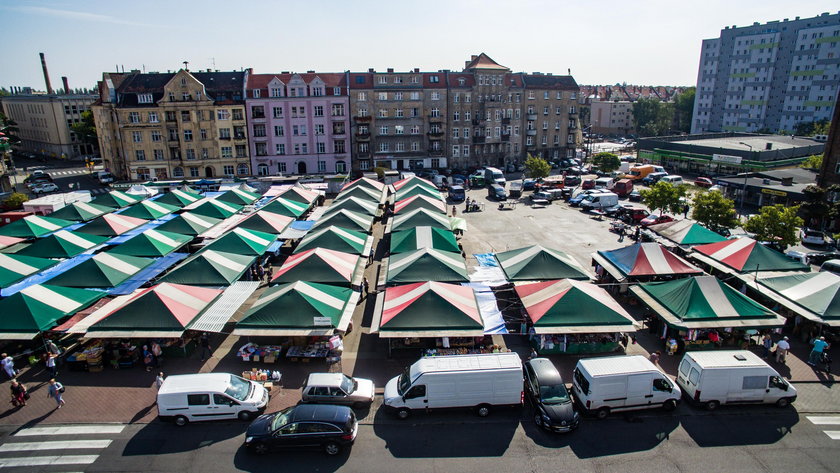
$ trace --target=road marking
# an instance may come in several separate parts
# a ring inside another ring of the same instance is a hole
[[[48,456],[38,457],[20,458],[0,459],[0,468],[5,467],[36,466],[53,465],[88,464],[94,463],[99,455],[62,455],[60,456]]]
[[[840,431],[824,431],[831,439],[836,440],[840,440]]]
[[[110,434],[122,432],[125,426],[117,424],[102,424],[100,425],[92,424],[90,425],[62,426],[60,427],[36,427],[23,429],[12,435],[16,436],[55,435],[99,434]]]
[[[806,416],[807,419],[812,423],[816,425],[840,425],[840,416]]]
[[[0,452],[9,452],[47,450],[80,449],[95,448],[106,448],[111,444],[112,440],[69,440],[67,441],[24,442],[14,443],[7,443],[0,446]]]

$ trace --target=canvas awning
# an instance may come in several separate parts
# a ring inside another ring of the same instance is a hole
[[[693,248],[695,252],[707,257],[712,260],[723,264],[741,273],[757,271],[810,271],[810,267],[799,262],[788,258],[782,254],[763,245],[748,237],[739,237],[720,242],[697,246]]]
[[[377,203],[361,199],[357,197],[349,197],[338,201],[326,208],[325,214],[329,214],[341,210],[346,210],[365,215],[376,216],[379,212],[379,206]]]
[[[435,188],[422,184],[416,184],[403,187],[398,190],[394,196],[394,201],[397,202],[418,195],[423,195],[435,199],[442,199],[442,193]]]
[[[191,322],[188,328],[196,331],[221,333],[228,322],[239,309],[247,300],[259,287],[261,283],[260,281],[237,281],[229,286],[202,314]]]
[[[238,212],[242,209],[243,206],[227,202],[221,201],[217,199],[207,199],[202,203],[194,207],[190,206],[187,207],[192,214],[219,219],[225,219]]]
[[[23,238],[14,237],[2,235],[0,235],[0,249],[9,247],[25,241]]]
[[[499,253],[495,255],[507,277],[511,281],[533,281],[555,279],[571,279],[588,280],[590,276],[582,266],[571,256],[559,250],[546,248],[537,245]]]
[[[40,237],[57,231],[74,224],[73,221],[35,215],[30,215],[21,219],[0,227],[0,235],[27,239]]]
[[[191,190],[176,189],[154,199],[154,202],[166,204],[175,206],[179,208],[182,208],[201,199],[201,195]]]
[[[792,311],[812,321],[834,327],[840,327],[840,276],[830,272],[822,272],[791,274],[770,277],[763,277],[758,279],[758,284],[749,286],[762,294]]]
[[[394,216],[387,225],[386,232],[396,232],[422,226],[427,226],[449,230],[451,230],[452,226],[450,217],[423,208],[419,208],[407,213]]]
[[[462,252],[454,235],[450,230],[425,226],[421,226],[397,232],[391,235],[390,250],[391,254],[403,253],[417,250],[423,248],[431,248],[442,251],[457,253]]]
[[[14,254],[47,258],[67,258],[72,257],[92,249],[108,240],[108,237],[61,230],[39,240],[15,253]]]
[[[90,204],[100,205],[115,209],[125,207],[141,201],[141,198],[135,197],[119,191],[111,191],[105,194],[102,194],[91,200]]]
[[[105,206],[84,202],[75,202],[65,206],[58,210],[50,214],[50,218],[56,218],[76,222],[88,221],[105,214],[113,211],[114,209]]]
[[[51,259],[28,256],[13,254],[6,254],[0,253],[0,288],[5,288],[29,276],[37,273],[58,263],[58,261]]]
[[[101,216],[89,222],[76,230],[78,232],[87,234],[111,237],[120,235],[130,230],[138,227],[149,222],[148,220],[113,213],[109,213]]]
[[[97,254],[92,258],[50,279],[48,284],[66,287],[93,288],[109,288],[117,286],[155,261],[153,259],[113,254],[105,252]]]
[[[379,205],[384,203],[386,199],[386,193],[383,191],[377,191],[369,188],[358,186],[339,193],[334,200],[333,204],[337,203],[342,200],[353,197]]]
[[[719,234],[706,228],[698,223],[688,219],[684,219],[648,226],[648,229],[665,238],[679,245],[697,245],[713,243],[724,241],[727,239]]]
[[[256,256],[233,254],[207,249],[193,255],[161,278],[160,282],[200,286],[227,286],[238,280],[250,267],[256,259]]]
[[[141,184],[135,184],[128,188],[125,193],[131,196],[136,197],[143,198],[143,199],[152,197],[156,195],[160,192],[158,189]]]
[[[279,197],[304,203],[311,205],[319,199],[320,195],[319,193],[299,186],[293,186],[279,195]]]
[[[47,285],[35,285],[24,289],[0,301],[0,339],[9,340],[32,340],[38,333],[52,328],[60,319],[86,307],[105,295],[101,292],[82,289],[69,288]]]
[[[702,273],[702,271],[669,251],[658,243],[637,243],[626,247],[610,251],[599,251],[593,254],[593,260],[599,264],[619,282],[629,278],[638,278],[672,276],[683,276]]]
[[[411,176],[411,177],[404,179],[399,180],[393,183],[392,186],[395,192],[396,192],[404,188],[410,188],[417,185],[421,185],[426,187],[433,191],[437,190],[435,185],[431,182],[427,180],[420,178],[416,176]]]
[[[179,210],[179,207],[151,200],[145,200],[129,207],[119,212],[121,216],[133,217],[148,220],[154,220]]]
[[[157,257],[164,256],[182,247],[188,243],[193,239],[191,236],[152,229],[143,232],[116,246],[107,252],[112,254],[142,257]]]
[[[468,281],[465,259],[458,253],[446,252],[428,248],[424,248],[415,251],[393,255],[388,259],[386,284],[390,285],[426,281],[435,281],[457,283]]]
[[[394,213],[397,214],[407,213],[413,210],[421,208],[446,215],[447,211],[445,202],[439,198],[434,198],[423,194],[419,194],[397,201],[394,205]]]
[[[277,197],[259,209],[261,211],[265,211],[295,219],[300,217],[308,211],[311,207],[311,203],[299,202],[294,200],[281,197]]]
[[[429,281],[390,287],[378,295],[371,327],[371,333],[378,333],[380,338],[426,337],[472,337],[484,335],[484,326],[473,289],[466,286]]]
[[[217,239],[213,240],[206,247],[206,249],[229,253],[244,255],[260,256],[265,253],[268,248],[276,239],[276,235],[237,227]]]
[[[272,212],[264,208],[252,214],[243,221],[239,223],[238,227],[277,235],[283,233],[295,220],[291,217]]]
[[[258,194],[237,188],[233,188],[216,197],[216,200],[237,205],[248,205],[253,203],[261,197]]]
[[[341,192],[354,188],[359,186],[364,187],[380,192],[384,191],[387,186],[383,183],[364,177],[357,179],[352,181],[348,183],[341,188]]]
[[[186,212],[181,214],[177,217],[157,227],[157,230],[192,236],[196,236],[212,228],[222,222],[222,219],[196,214],[190,212]]]
[[[364,260],[357,255],[321,248],[316,248],[299,253],[291,255],[273,275],[272,282],[277,283],[288,283],[298,281],[307,281],[330,284],[356,287],[360,286],[365,266]]]
[[[322,228],[330,226],[337,226],[349,229],[362,231],[366,233],[370,232],[373,225],[374,217],[342,209],[324,216],[318,219],[312,228]]]
[[[334,226],[321,228],[308,234],[303,238],[295,249],[294,253],[300,253],[307,250],[317,248],[323,248],[352,254],[369,255],[374,240],[373,236],[360,232]]]

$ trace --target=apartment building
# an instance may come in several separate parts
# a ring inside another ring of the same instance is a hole
[[[136,70],[126,73],[104,73],[99,85],[100,97],[92,107],[99,137],[100,150],[105,166],[122,179],[138,180],[233,176],[247,176],[252,174],[245,111],[245,89],[248,71],[220,72],[203,71],[193,72],[183,69],[176,72],[158,73],[142,73]]]
[[[351,159],[350,122],[350,107],[346,77],[344,73],[317,73],[310,71],[305,74],[290,73],[272,74],[248,74],[246,103],[248,123],[248,135],[253,168],[257,175],[311,174],[344,173],[349,172]]]
[[[549,74],[534,73],[522,75],[526,97],[525,101],[525,151],[545,159],[571,158],[575,156],[576,146],[581,140],[578,122],[577,95],[580,91],[572,76],[556,76]],[[520,162],[524,159],[514,149],[513,162]]]
[[[831,119],[840,82],[840,14],[824,13],[814,18],[775,21],[743,27],[725,27],[718,38],[704,40],[702,44],[691,133],[726,131],[742,132],[794,130],[797,123]]]
[[[60,158],[73,158],[83,155],[93,154],[95,150],[90,144],[83,143],[83,139],[71,130],[71,125],[81,122],[81,113],[90,110],[97,97],[96,95],[54,94],[29,94],[4,95],[2,102],[2,108],[5,115],[17,123],[18,130],[17,135],[22,141],[13,148],[18,151]]]
[[[594,100],[589,104],[590,110],[590,122],[593,133],[624,136],[631,133],[634,129],[633,116],[633,103],[629,101],[602,101]]]

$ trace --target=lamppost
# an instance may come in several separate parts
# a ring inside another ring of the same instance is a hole
[[[739,214],[743,216],[743,212],[745,197],[747,190],[747,179],[749,175],[748,171],[743,173],[744,183],[741,195],[739,207]],[[751,154],[753,150],[753,146],[743,142],[739,142],[739,144],[749,147],[750,152]]]

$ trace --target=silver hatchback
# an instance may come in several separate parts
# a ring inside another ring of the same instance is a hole
[[[372,380],[350,377],[340,373],[311,373],[302,389],[302,401],[306,403],[340,404],[358,406],[373,403],[375,389]]]

